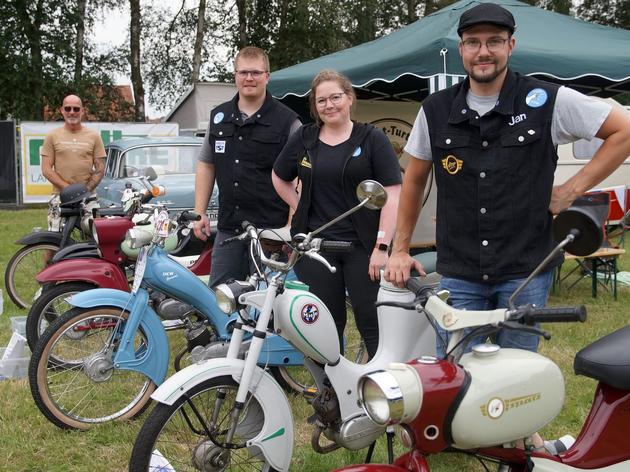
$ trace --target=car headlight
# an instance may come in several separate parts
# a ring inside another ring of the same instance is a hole
[[[422,403],[422,386],[419,376],[414,368],[405,364],[393,363],[385,370],[373,372],[360,378],[358,387],[359,399],[367,415],[376,423],[382,425],[389,425],[412,420],[416,417],[420,410]]]
[[[240,307],[238,301],[239,296],[253,290],[254,288],[250,283],[241,281],[233,281],[231,282],[218,285],[214,290],[217,304],[220,310],[227,314],[230,314],[236,311]]]

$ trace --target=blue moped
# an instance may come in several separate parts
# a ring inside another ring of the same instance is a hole
[[[135,246],[141,248],[135,268],[132,293],[111,289],[93,289],[73,296],[68,302],[75,307],[55,320],[41,337],[33,353],[29,368],[30,387],[35,402],[44,415],[57,426],[66,429],[88,429],[97,423],[134,418],[148,406],[152,392],[165,380],[169,365],[169,338],[164,325],[170,321],[184,328],[186,346],[175,356],[175,369],[179,370],[183,359],[193,362],[226,355],[233,325],[237,320],[237,313],[227,316],[218,308],[214,292],[194,274],[170,258],[163,248],[164,241],[176,225],[163,210],[155,219],[156,230],[154,234],[135,228],[131,230],[129,236]],[[267,338],[258,360],[258,365],[269,369],[280,381],[290,378],[289,367],[303,365],[303,356],[282,338],[274,335]],[[265,273],[252,275],[251,283],[259,286],[265,283]],[[286,235],[269,230],[265,233],[273,239],[282,240]],[[180,221],[199,219],[197,214],[180,215]],[[243,357],[248,348],[247,343],[242,350]],[[162,301],[159,294],[168,295]]]

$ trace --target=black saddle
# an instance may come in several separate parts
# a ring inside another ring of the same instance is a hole
[[[574,360],[574,370],[576,374],[589,377],[620,390],[630,390],[630,326],[627,326],[609,334],[580,350]]]

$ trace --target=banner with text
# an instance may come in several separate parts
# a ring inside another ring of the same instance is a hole
[[[20,128],[22,199],[23,203],[38,203],[47,202],[50,198],[52,187],[41,173],[41,160],[40,151],[43,144],[45,135],[53,129],[62,126],[62,122],[22,122]],[[82,125],[99,132],[105,145],[111,142],[122,138],[143,137],[169,137],[178,136],[180,126],[176,123],[161,123],[157,124],[145,123],[111,123],[89,122]]]

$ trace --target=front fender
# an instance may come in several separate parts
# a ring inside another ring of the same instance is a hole
[[[91,283],[98,287],[102,288],[117,289],[125,292],[129,292],[129,287],[127,279],[121,268],[116,265],[102,259],[90,258],[80,259],[67,259],[60,261],[45,268],[37,274],[36,279],[40,284],[55,282],[78,281]]]
[[[118,360],[124,348],[123,346],[115,356],[116,368],[140,372],[150,378],[156,385],[160,385],[165,379],[169,363],[169,345],[167,335],[159,317],[146,303],[135,303],[138,295],[120,290],[99,288],[78,293],[68,300],[73,306],[83,308],[92,308],[102,306],[113,306],[131,312],[130,316],[140,316],[139,325],[146,335],[148,348],[137,359],[130,355]],[[137,307],[141,304],[142,313],[134,313],[132,308]]]
[[[294,440],[292,413],[286,395],[270,374],[256,366],[250,390],[260,405],[265,415],[263,427],[259,434],[248,442],[248,447],[255,447],[259,449],[273,468],[282,471],[289,470]],[[191,389],[200,383],[210,379],[225,376],[231,376],[238,384],[243,371],[245,361],[240,359],[212,358],[189,366],[170,377],[153,393],[152,398],[161,403],[171,405]]]
[[[20,239],[15,243],[21,245],[30,245],[42,243],[49,243],[59,245],[61,241],[62,237],[62,233],[55,231],[33,231]],[[74,240],[68,239],[66,245],[74,244]]]

